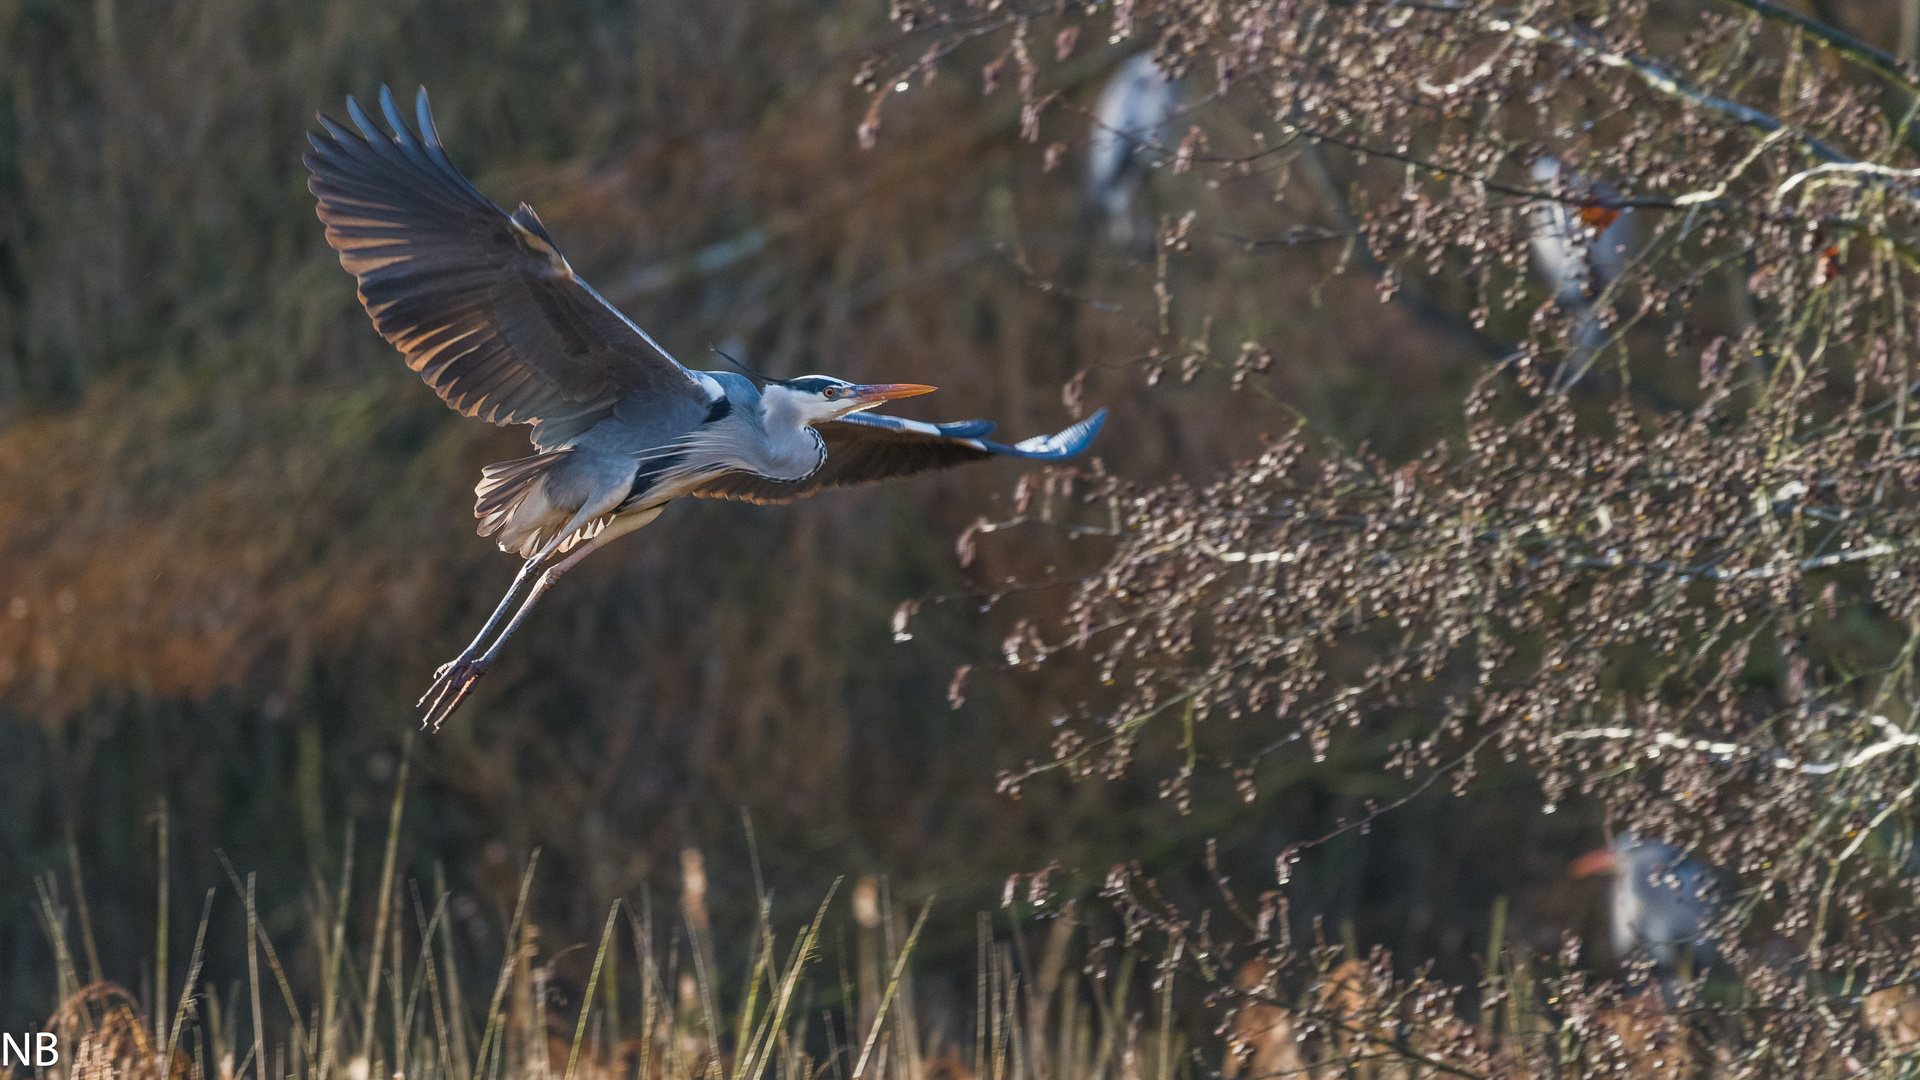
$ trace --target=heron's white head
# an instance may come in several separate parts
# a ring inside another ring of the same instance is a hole
[[[801,424],[811,425],[829,421],[874,407],[886,401],[934,392],[935,387],[918,384],[856,384],[828,376],[810,375],[767,383],[762,392],[767,415],[785,414],[795,416]]]

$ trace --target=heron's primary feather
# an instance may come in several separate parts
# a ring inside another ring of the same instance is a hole
[[[423,88],[417,100],[418,135],[408,129],[385,87],[380,100],[390,131],[384,131],[350,98],[347,106],[358,133],[323,116],[305,161],[329,242],[359,282],[359,294],[376,326],[432,388],[457,411],[498,424],[535,424],[534,443],[543,450],[560,446],[609,416],[622,400],[643,399],[658,412],[687,413],[686,428],[696,425],[719,394],[717,386],[679,364],[575,275],[531,209],[523,206],[511,216],[492,203],[456,170],[439,144]]]

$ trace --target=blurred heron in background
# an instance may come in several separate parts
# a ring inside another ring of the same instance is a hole
[[[1106,222],[1109,237],[1116,246],[1129,247],[1151,240],[1152,224],[1135,205],[1146,172],[1164,153],[1171,134],[1171,124],[1179,109],[1179,85],[1160,69],[1151,53],[1140,53],[1121,64],[1103,88],[1095,108],[1087,162],[1086,188],[1089,204]]]
[[[1530,210],[1530,239],[1534,264],[1552,288],[1556,304],[1577,317],[1571,346],[1556,383],[1562,388],[1573,386],[1584,375],[1607,336],[1599,299],[1620,278],[1626,266],[1632,227],[1632,210],[1602,206],[1572,206],[1555,198],[1536,202]],[[1551,158],[1540,158],[1532,164],[1530,174],[1536,188],[1557,193],[1563,191],[1561,163]],[[1591,193],[1602,200],[1612,194],[1610,190],[1596,183]]]
[[[351,97],[346,106],[357,133],[323,115],[305,160],[327,239],[359,284],[359,296],[378,330],[445,401],[460,413],[501,425],[530,424],[534,455],[487,466],[476,489],[479,530],[525,560],[513,583],[468,648],[441,669],[420,703],[435,728],[459,707],[536,602],[566,571],[609,541],[653,521],[668,501],[685,495],[781,503],[834,486],[871,482],[1000,456],[1053,461],[1084,451],[1104,421],[1105,409],[1059,433],[1008,445],[985,440],[995,425],[984,420],[934,425],[866,412],[883,402],[931,392],[934,387],[912,384],[857,384],[820,374],[779,380],[755,372],[691,371],[577,277],[532,209],[524,204],[509,215],[481,194],[450,162],[435,130],[424,87],[416,97],[416,131],[409,129],[384,86],[379,99],[389,130],[383,131]],[[504,629],[490,637],[529,580],[533,587]]]
[[[1711,966],[1716,954],[1708,929],[1716,914],[1715,877],[1708,867],[1664,842],[1643,839],[1627,830],[1607,846],[1576,859],[1570,871],[1575,878],[1598,874],[1612,874],[1608,897],[1610,936],[1615,957],[1622,966],[1640,955],[1652,959],[1655,974],[1669,999],[1674,979],[1687,979]]]

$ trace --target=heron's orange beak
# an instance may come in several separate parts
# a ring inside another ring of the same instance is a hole
[[[936,387],[919,384],[868,384],[854,387],[850,395],[863,404],[869,404],[927,394],[936,391]]]
[[[1601,848],[1577,858],[1569,867],[1569,877],[1578,879],[1596,875],[1617,873],[1619,866],[1618,854],[1611,848]]]

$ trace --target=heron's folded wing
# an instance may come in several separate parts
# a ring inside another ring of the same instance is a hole
[[[828,452],[825,464],[812,476],[796,482],[773,481],[750,473],[729,473],[692,492],[697,496],[769,503],[790,501],[829,487],[863,484],[995,457],[1058,461],[1084,451],[1103,425],[1107,410],[1103,409],[1057,434],[1034,437],[1009,446],[979,438],[993,430],[994,424],[982,420],[937,425],[870,413],[856,413],[818,426]]]
[[[680,407],[697,418],[719,390],[683,367],[575,275],[529,206],[508,215],[479,192],[450,162],[435,132],[424,87],[416,100],[417,134],[407,127],[384,86],[380,102],[391,131],[382,131],[350,97],[347,106],[358,133],[321,115],[325,133],[310,135],[314,149],[304,157],[328,241],[358,280],[360,297],[379,331],[438,394],[459,412],[498,424],[536,424],[535,443],[554,446],[603,418],[620,398],[658,399],[664,408]]]

